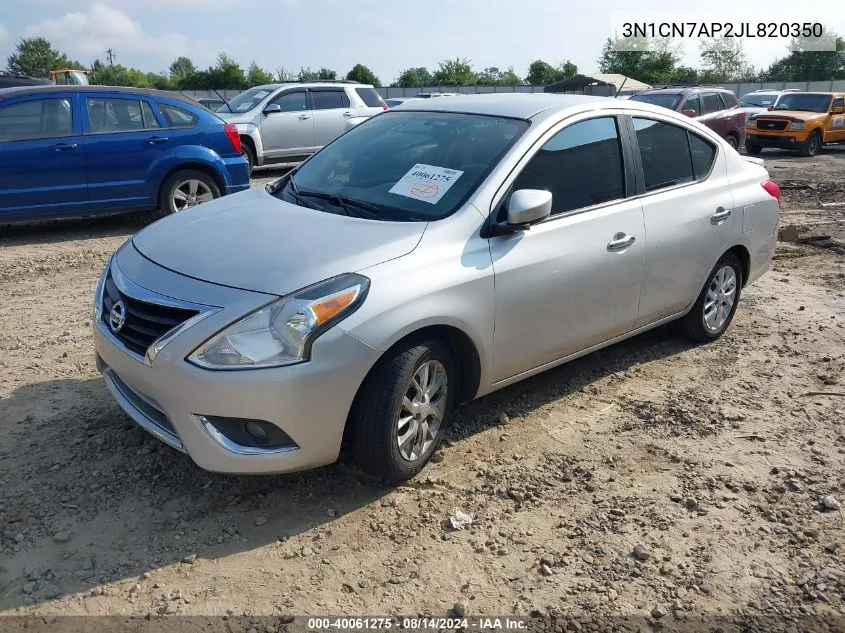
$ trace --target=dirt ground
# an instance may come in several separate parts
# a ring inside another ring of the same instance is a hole
[[[93,364],[90,324],[92,294],[106,257],[149,220],[143,215],[0,228],[0,615],[108,614],[166,620],[177,614],[230,615],[531,615],[541,623],[560,613],[574,618],[571,630],[606,630],[611,618],[639,618],[648,628],[729,618],[845,618],[845,530],[840,505],[845,499],[845,148],[830,148],[813,160],[776,152],[763,154],[773,179],[784,186],[783,235],[770,273],[744,291],[737,319],[717,343],[695,348],[663,327],[463,407],[436,462],[406,486],[386,488],[341,465],[292,476],[249,478],[208,474],[134,425],[111,399]],[[452,530],[447,520],[458,509],[474,516],[469,529]]]

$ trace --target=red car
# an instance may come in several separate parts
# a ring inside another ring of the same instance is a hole
[[[632,96],[631,100],[646,102],[680,112],[698,120],[722,136],[736,149],[742,146],[745,136],[746,113],[741,109],[735,95],[727,89],[711,87],[668,87],[648,90]]]

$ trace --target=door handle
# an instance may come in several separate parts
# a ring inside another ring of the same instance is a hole
[[[57,152],[64,151],[68,151],[76,149],[78,145],[75,143],[58,143],[49,147]]]
[[[162,144],[168,142],[169,139],[166,137],[161,137],[155,136],[147,139],[147,143],[153,145],[158,144]]]
[[[302,114],[297,118],[300,120],[305,120],[310,119],[310,115],[306,114]]]
[[[607,244],[607,251],[621,251],[631,246],[636,240],[635,236],[622,233],[616,233],[613,240]]]
[[[720,206],[716,211],[711,217],[711,223],[717,224],[731,216],[732,212],[730,209],[726,209]]]

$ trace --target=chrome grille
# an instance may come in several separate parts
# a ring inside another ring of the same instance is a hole
[[[787,126],[788,122],[783,120],[779,120],[763,119],[757,118],[757,128],[762,130],[781,131],[785,130]]]
[[[102,319],[105,325],[115,337],[119,340],[131,351],[143,357],[148,347],[156,340],[184,322],[196,315],[197,311],[163,305],[139,300],[129,296],[120,290],[109,272],[104,283]],[[122,302],[124,323],[117,329],[112,323],[112,309],[118,302]]]

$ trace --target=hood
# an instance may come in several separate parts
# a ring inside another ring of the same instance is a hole
[[[178,273],[204,281],[236,288],[278,295],[283,295],[338,274],[358,271],[407,254],[417,246],[428,224],[420,222],[388,222],[356,218],[323,212],[287,203],[272,196],[261,186],[242,193],[227,196],[159,220],[134,236],[133,244],[142,255],[159,265]]]
[[[766,119],[770,118],[775,119],[785,119],[795,121],[808,121],[826,117],[828,113],[821,113],[800,111],[784,110],[779,110],[773,111],[767,110],[763,113],[760,114],[755,118],[760,119]]]

